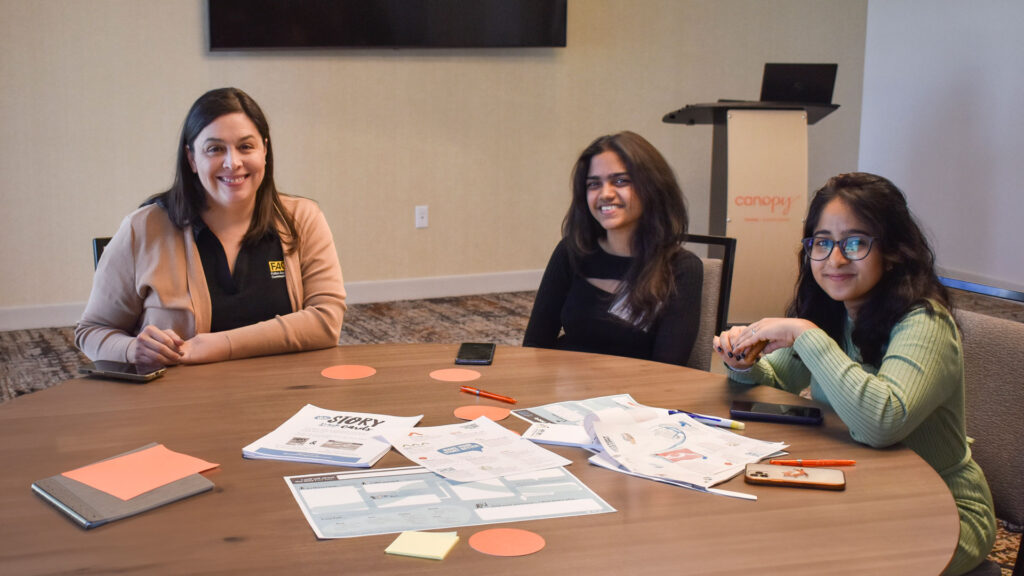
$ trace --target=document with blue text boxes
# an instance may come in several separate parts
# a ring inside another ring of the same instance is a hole
[[[416,466],[378,470],[362,470],[284,477],[288,486],[317,537],[321,539],[344,538],[418,530],[432,530],[510,522],[609,513],[617,511],[565,469],[560,467],[508,475],[475,482],[456,482],[421,467]]]

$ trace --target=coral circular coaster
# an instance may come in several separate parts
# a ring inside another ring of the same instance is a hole
[[[337,365],[326,368],[322,370],[321,375],[328,378],[342,380],[351,380],[365,378],[375,374],[376,370],[370,366],[356,365]]]
[[[546,543],[540,535],[526,530],[501,528],[502,529],[490,529],[475,533],[469,538],[469,545],[479,552],[496,556],[522,556],[534,553],[542,549]]]
[[[429,376],[436,380],[451,382],[463,382],[472,381],[480,378],[481,373],[475,370],[456,368],[451,369],[441,369],[430,372]]]
[[[453,411],[455,416],[463,420],[471,421],[481,416],[485,416],[491,420],[496,422],[507,418],[510,414],[510,409],[492,406],[476,405],[466,405],[457,408]]]

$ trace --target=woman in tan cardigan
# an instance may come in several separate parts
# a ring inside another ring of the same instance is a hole
[[[258,105],[240,89],[224,88],[207,92],[192,105],[182,129],[175,180],[170,190],[153,197],[126,218],[106,248],[98,266],[90,299],[75,332],[77,346],[91,359],[153,364],[201,363],[336,346],[346,306],[341,270],[330,230],[315,201],[280,194],[274,185],[272,149],[268,123]]]

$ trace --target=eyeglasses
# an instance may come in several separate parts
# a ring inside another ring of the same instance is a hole
[[[813,260],[820,261],[827,259],[831,254],[835,246],[839,246],[844,257],[848,260],[854,261],[861,260],[868,256],[876,238],[868,236],[850,236],[838,241],[825,237],[817,236],[803,239],[801,242],[808,257]]]

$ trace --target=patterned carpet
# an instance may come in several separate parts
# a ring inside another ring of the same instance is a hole
[[[341,344],[439,342],[483,341],[515,346],[521,344],[534,297],[532,292],[520,292],[355,305],[351,305],[345,317],[341,340]]]
[[[73,327],[63,327],[0,332],[0,402],[5,402],[17,396],[52,386],[75,376],[79,367],[87,359],[74,347]]]
[[[401,342],[440,342],[485,341],[514,346],[521,344],[535,292],[515,292],[461,297],[351,305],[346,315],[341,340],[342,344]],[[78,368],[87,361],[73,346],[73,327],[0,332],[0,404],[16,397],[49,387],[76,376]],[[960,292],[954,292],[955,304],[961,308],[1017,321],[1024,322],[1024,304]],[[1019,527],[1014,534],[1001,525],[995,546],[989,558],[1002,566],[1003,576],[1010,576],[1020,541]]]

